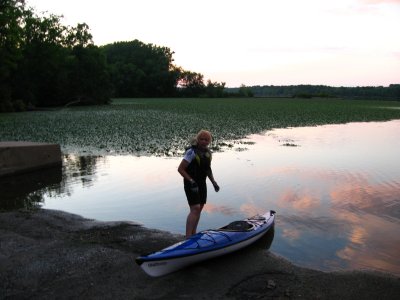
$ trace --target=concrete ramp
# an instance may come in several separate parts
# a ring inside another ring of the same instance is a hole
[[[40,169],[49,167],[53,167],[58,165],[62,165],[60,145],[56,144],[39,143],[31,142],[9,141],[0,142],[0,176],[11,175]]]

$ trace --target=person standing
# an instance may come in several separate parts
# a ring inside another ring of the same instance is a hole
[[[206,179],[208,177],[213,185],[215,191],[218,192],[220,188],[214,178],[211,166],[212,154],[208,147],[212,139],[211,132],[204,130],[200,130],[196,136],[194,142],[191,147],[187,149],[181,162],[178,168],[178,171],[184,179],[184,189],[190,209],[186,222],[186,238],[188,238],[192,235],[196,234],[197,226],[199,222],[201,213],[206,202],[207,198],[207,190]]]

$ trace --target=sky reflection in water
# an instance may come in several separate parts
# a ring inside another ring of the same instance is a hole
[[[222,190],[216,194],[209,183],[208,201],[199,224],[199,230],[219,227],[234,220],[264,212],[270,209],[277,210],[277,222],[274,239],[270,250],[300,265],[325,270],[360,269],[376,269],[400,275],[400,262],[398,258],[400,251],[400,162],[398,154],[400,147],[400,120],[381,123],[355,123],[339,125],[274,130],[262,135],[254,135],[231,150],[213,155],[213,172]],[[62,210],[101,220],[125,220],[138,221],[147,227],[161,229],[183,234],[188,209],[183,190],[182,179],[176,170],[181,158],[170,158],[119,156],[93,157],[82,164],[85,158],[69,155],[65,162],[64,189],[59,193],[46,193],[43,207]]]

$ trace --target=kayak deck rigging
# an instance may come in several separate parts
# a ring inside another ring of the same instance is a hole
[[[158,253],[167,253],[172,251],[181,250],[187,250],[200,249],[207,248],[213,245],[224,243],[230,243],[235,240],[227,233],[242,232],[247,232],[252,231],[266,222],[266,218],[259,215],[253,217],[242,221],[235,221],[225,226],[218,229],[211,229],[205,230],[199,233],[194,235],[188,239],[184,241],[162,250],[158,251]]]

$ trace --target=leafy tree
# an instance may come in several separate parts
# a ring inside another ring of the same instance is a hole
[[[1,0],[0,7],[0,111],[8,111],[24,109],[26,105],[43,106],[52,106],[63,105],[76,98],[85,99],[84,103],[104,103],[108,101],[111,89],[108,80],[105,60],[99,49],[93,46],[92,37],[88,27],[85,23],[79,24],[75,27],[62,25],[60,16],[43,14],[39,16],[31,9],[26,9],[24,0]]]
[[[120,97],[165,97],[174,96],[176,92],[176,87],[180,72],[173,64],[173,53],[168,47],[160,47],[150,44],[145,44],[137,40],[127,42],[119,42],[103,46],[102,48],[107,58],[107,62],[112,82],[115,88],[115,96]]]
[[[26,11],[24,19],[24,26],[23,37],[21,45],[22,51],[22,58],[19,64],[14,84],[17,97],[23,99],[27,102],[36,105],[58,105],[63,103],[61,90],[65,83],[61,80],[65,77],[66,68],[66,60],[68,56],[67,49],[63,47],[61,39],[64,29],[60,24],[59,17],[55,16],[45,17],[38,17],[31,11]]]
[[[204,94],[205,90],[204,77],[202,74],[194,72],[188,71],[181,71],[180,79],[179,80],[178,85],[180,88],[180,92],[183,96],[188,97],[196,97],[200,95]]]
[[[217,83],[219,82],[213,82],[210,80],[208,80],[205,88],[206,96],[212,98],[217,98],[224,97],[225,95],[224,88],[225,90],[225,82]]]
[[[17,69],[18,63],[21,58],[21,51],[20,46],[22,35],[21,23],[23,18],[25,4],[23,0],[1,0],[0,3],[0,111],[9,111],[14,110],[13,103],[11,102],[13,97],[12,80],[13,75]]]
[[[73,47],[72,54],[70,61],[68,79],[69,84],[68,89],[68,103],[93,104],[104,104],[109,103],[112,89],[107,70],[105,57],[103,53],[97,46],[90,45],[87,47],[79,46]]]
[[[64,46],[71,48],[76,46],[85,47],[93,45],[92,36],[90,32],[89,27],[86,23],[80,23],[75,27],[67,27],[66,29],[65,38],[63,42]]]

